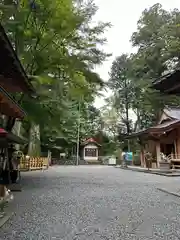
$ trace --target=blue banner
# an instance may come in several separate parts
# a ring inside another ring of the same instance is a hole
[[[125,160],[131,162],[133,161],[133,153],[131,152],[126,152],[125,155]]]

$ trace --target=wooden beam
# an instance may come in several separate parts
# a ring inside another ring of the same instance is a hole
[[[163,90],[165,93],[170,93],[170,92],[179,88],[179,94],[180,92],[180,83],[178,83],[178,84],[170,88]]]

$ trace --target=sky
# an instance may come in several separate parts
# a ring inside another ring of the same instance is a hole
[[[108,73],[110,70],[112,61],[118,56],[124,53],[129,53],[134,51],[131,46],[130,37],[135,30],[136,32],[137,22],[141,15],[142,11],[146,8],[148,8],[157,3],[162,4],[163,8],[168,9],[166,10],[176,8],[180,9],[180,0],[123,0],[125,1],[119,0],[94,0],[99,9],[95,17],[94,16],[94,21],[100,21],[111,22],[112,26],[109,30],[104,33],[107,39],[107,44],[103,47],[106,52],[112,53],[112,57],[109,58],[108,61],[104,62],[102,66],[96,68],[96,72],[100,74],[101,78],[105,81],[109,80],[108,79]],[[99,108],[99,107],[103,106],[104,102],[102,96],[101,98],[97,98],[95,102],[95,106]],[[111,94],[106,92],[106,97]]]

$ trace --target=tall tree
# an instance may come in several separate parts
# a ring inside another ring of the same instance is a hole
[[[130,124],[129,111],[132,106],[134,93],[133,91],[134,87],[133,81],[130,78],[129,71],[130,73],[130,60],[128,56],[124,54],[119,57],[117,57],[115,61],[112,64],[111,70],[110,73],[110,78],[108,83],[109,87],[113,90],[114,96],[114,103],[117,110],[121,112],[122,119],[126,126],[127,133],[128,135],[131,131]]]
[[[1,20],[4,25],[16,51],[21,59],[25,68],[33,83],[37,91],[38,99],[33,99],[23,98],[23,105],[27,112],[31,123],[30,138],[32,140],[32,135],[46,125],[52,126],[57,135],[64,126],[64,121],[71,116],[71,102],[79,102],[79,95],[83,95],[83,100],[91,103],[99,87],[103,87],[103,80],[94,72],[93,68],[96,64],[100,64],[109,55],[98,49],[100,45],[107,41],[101,35],[106,28],[110,26],[109,23],[99,23],[95,26],[91,24],[92,18],[98,9],[92,1],[81,1],[63,0],[61,1],[35,0],[27,1],[21,0],[16,2],[12,1],[0,1],[1,7]],[[39,133],[34,135],[40,136]]]
[[[132,43],[137,49],[137,53],[131,56],[131,75],[134,80],[134,83],[136,87],[136,96],[134,99],[133,108],[136,109],[140,129],[147,127],[155,123],[160,110],[166,105],[180,105],[180,100],[176,97],[167,97],[158,93],[150,88],[153,80],[172,70],[177,68],[179,64],[179,34],[180,12],[176,9],[172,11],[165,11],[160,4],[156,4],[148,9],[144,10],[138,22],[137,31],[132,34]]]

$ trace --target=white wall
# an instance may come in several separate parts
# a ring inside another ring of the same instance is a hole
[[[87,160],[92,161],[97,161],[98,159],[98,147],[96,145],[92,144],[89,144],[85,146],[83,150],[83,157],[85,161],[89,161]],[[96,157],[89,157],[85,156],[85,149],[96,149]]]

